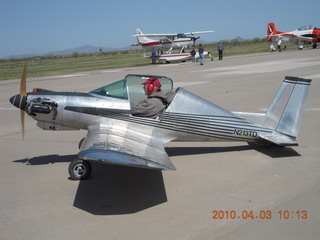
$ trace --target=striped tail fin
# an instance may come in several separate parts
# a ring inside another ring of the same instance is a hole
[[[267,41],[272,42],[273,38],[272,40],[273,37],[271,36],[276,35],[283,33],[284,32],[277,31],[276,27],[274,23],[268,23],[267,30]]]
[[[274,134],[270,135],[261,135],[260,137],[264,139],[274,143],[278,145],[297,145],[296,141],[298,137],[303,116],[305,104],[308,96],[309,88],[311,84],[311,79],[307,79],[295,77],[291,77],[287,76],[284,80],[266,113],[266,116],[263,125],[265,127],[274,130]]]

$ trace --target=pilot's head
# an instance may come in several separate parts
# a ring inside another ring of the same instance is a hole
[[[144,88],[146,95],[150,95],[154,93],[156,93],[160,91],[161,91],[161,83],[158,79],[154,77],[151,77],[145,82],[141,84],[144,85]]]

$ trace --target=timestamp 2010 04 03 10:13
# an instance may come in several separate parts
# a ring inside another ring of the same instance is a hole
[[[244,210],[240,211],[232,210],[216,210],[212,211],[212,219],[218,220],[225,219],[267,219],[265,220],[272,219],[276,219],[274,218],[281,219],[299,219],[304,220],[308,218],[308,214],[307,210],[278,210],[280,211],[264,210],[257,211],[251,210]]]

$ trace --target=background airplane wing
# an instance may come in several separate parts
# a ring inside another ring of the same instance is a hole
[[[111,164],[116,164],[130,166],[152,168],[165,170],[166,169],[176,170],[174,166],[171,162],[165,150],[162,142],[148,135],[143,134],[139,132],[133,131],[123,127],[113,126],[90,126],[85,140],[78,155],[81,158],[87,160],[93,160],[104,161]]]
[[[172,33],[158,34],[147,34],[139,33],[141,34],[132,35],[136,37],[138,36],[141,37],[171,37],[179,35],[176,33]],[[193,32],[183,33],[186,35],[195,35],[199,34],[210,33],[215,32],[211,30],[209,31],[201,31]]]
[[[195,32],[183,33],[186,35],[195,35],[199,34],[210,33],[215,32],[212,30],[208,30],[210,31],[199,31]]]
[[[136,34],[132,36],[137,37],[168,37],[177,36],[177,33],[173,33],[159,34],[145,34],[141,33],[143,34]]]

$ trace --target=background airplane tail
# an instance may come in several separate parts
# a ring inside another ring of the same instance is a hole
[[[272,42],[272,37],[270,36],[275,35],[276,35],[280,33],[283,33],[279,31],[278,32],[274,23],[268,23],[267,30],[267,41]]]
[[[295,77],[291,77],[287,76],[284,80],[273,100],[266,113],[266,116],[263,123],[264,128],[265,127],[276,131],[272,134],[263,135],[265,134],[258,135],[262,138],[278,145],[297,145],[296,141],[299,133],[304,111],[304,109],[308,94],[311,83],[311,79],[307,79]]]
[[[140,44],[146,43],[151,41],[152,41],[152,40],[146,37],[138,36],[142,34],[143,34],[141,30],[138,28],[135,29],[136,37],[139,45]]]

